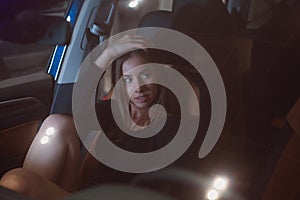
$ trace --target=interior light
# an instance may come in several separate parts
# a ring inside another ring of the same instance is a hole
[[[207,195],[207,199],[210,200],[214,200],[218,199],[219,195],[218,191],[217,191],[213,189],[212,189],[208,191]]]
[[[229,181],[225,178],[218,177],[220,178],[216,178],[214,182],[214,188],[218,190],[225,190],[227,186],[228,182]]]
[[[49,142],[49,137],[47,136],[45,136],[41,138],[40,142],[41,144],[45,144]]]
[[[53,127],[49,127],[46,131],[46,135],[48,135],[49,136],[54,134],[54,128]]]
[[[137,0],[133,0],[131,1],[130,2],[128,6],[131,8],[134,8],[138,5],[139,1]]]

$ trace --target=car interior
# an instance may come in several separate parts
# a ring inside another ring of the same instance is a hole
[[[282,199],[295,200],[300,198],[298,183],[300,179],[300,87],[300,56],[300,3],[296,0],[48,0],[43,3],[34,0],[4,2],[0,22],[0,177],[10,170],[22,166],[27,152],[36,134],[46,117],[52,114],[66,114],[72,116],[72,93],[81,65],[93,49],[114,35],[130,29],[152,27],[175,30],[191,38],[203,47],[217,67],[223,81],[226,93],[226,116],[221,134],[212,150],[203,158],[198,157],[199,149],[203,145],[212,116],[212,97],[204,78],[191,63],[173,52],[161,51],[156,61],[173,67],[188,80],[197,96],[199,102],[200,118],[197,136],[185,154],[168,167],[157,171],[139,174],[129,183],[108,185],[104,182],[99,183],[90,188],[83,177],[81,181],[82,189],[65,199],[96,199],[100,197],[114,199],[188,199],[273,200]],[[104,100],[110,99],[112,87],[108,70],[98,83],[94,104],[96,106]],[[81,177],[91,174],[97,174],[93,167],[96,162],[81,143]],[[11,200],[30,200],[30,197],[0,187],[0,199]],[[178,105],[173,93],[169,92],[166,97],[168,104],[166,109],[180,116]],[[224,188],[216,186],[216,179],[225,184]],[[189,113],[194,116],[195,106],[191,104]],[[203,59],[198,55],[194,55],[194,60]]]

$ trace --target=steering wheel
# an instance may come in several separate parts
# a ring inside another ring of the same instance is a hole
[[[89,189],[83,190],[79,192],[73,194],[62,200],[118,200],[142,200],[140,199],[147,200],[172,200],[172,199],[166,196],[144,188],[142,188],[118,184],[120,185],[107,185],[99,186]]]
[[[159,192],[180,200],[188,200],[211,199],[224,199],[245,200],[242,196],[230,190],[217,191],[213,186],[213,182],[212,177],[199,174],[182,168],[175,167],[173,168],[166,168],[162,170],[154,172],[149,173],[141,174],[137,176],[133,179],[132,184],[145,187]],[[217,192],[218,198],[208,198],[207,196],[209,191],[213,190]]]

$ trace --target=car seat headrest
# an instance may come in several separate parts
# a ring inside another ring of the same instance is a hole
[[[223,4],[221,0],[174,0],[173,5],[174,18],[173,21],[173,28],[181,32],[185,33],[189,35],[211,35],[224,36],[233,34],[234,30],[234,25],[233,20],[227,10],[225,5]]]
[[[169,11],[161,10],[157,11],[153,11],[148,13],[143,16],[139,23],[138,27],[155,27],[168,28],[172,28],[172,21],[173,13]]]
[[[206,7],[215,8],[223,4],[221,0],[173,0],[172,10],[173,12],[177,12],[184,6],[188,4],[198,5],[199,6]]]
[[[173,19],[173,13],[169,11],[163,10],[156,10],[158,11],[153,11],[148,13],[144,15],[140,21],[139,26],[139,28],[146,27],[153,27],[164,28],[173,29],[172,21]],[[178,56],[173,54],[173,53],[167,51],[156,49],[152,49],[147,53],[149,53],[152,61],[154,62],[168,64],[175,64],[182,63],[183,59]],[[143,32],[142,35],[146,36],[147,38],[160,37],[162,36],[158,33],[156,34],[152,32],[151,33],[147,32]]]

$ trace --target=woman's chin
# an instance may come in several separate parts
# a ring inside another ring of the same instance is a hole
[[[149,103],[147,101],[145,102],[133,102],[133,106],[139,109],[143,109],[148,108],[150,107]]]

